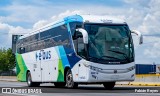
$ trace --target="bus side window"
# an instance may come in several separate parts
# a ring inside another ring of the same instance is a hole
[[[80,32],[76,32],[76,29],[74,33],[72,36],[73,40],[77,39],[78,38],[82,38],[83,37],[81,33]],[[82,28],[82,25],[76,25],[75,29]]]
[[[72,36],[73,40],[77,39],[75,37],[75,32],[76,28],[82,28],[82,23],[80,22],[73,22],[69,23]]]
[[[85,44],[83,42],[83,37],[82,33],[78,32],[76,32],[76,36],[77,40],[76,38],[77,44],[77,50],[76,50],[78,55],[82,57],[83,58],[85,58],[86,57],[85,52],[86,54],[85,49]]]
[[[75,35],[76,31],[72,37],[74,41],[75,40],[78,39],[76,37],[76,33]]]
[[[25,52],[25,48],[24,47],[20,47],[20,54],[26,53]]]

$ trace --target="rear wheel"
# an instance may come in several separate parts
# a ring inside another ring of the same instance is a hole
[[[115,82],[107,82],[103,83],[103,84],[105,88],[106,89],[110,90],[114,88],[115,84]]]
[[[32,80],[30,72],[28,72],[27,75],[27,83],[28,87],[36,87],[40,85],[40,83],[38,82],[32,82]]]
[[[54,83],[55,87],[65,87],[66,83],[64,82],[56,82]]]
[[[73,76],[71,70],[69,69],[66,74],[66,86],[69,88],[77,88],[78,87],[78,83],[75,83],[73,80]]]

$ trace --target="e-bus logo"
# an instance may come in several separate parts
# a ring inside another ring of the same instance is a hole
[[[36,52],[36,61],[39,60],[44,60],[51,59],[51,51],[47,51],[41,50],[40,52]]]

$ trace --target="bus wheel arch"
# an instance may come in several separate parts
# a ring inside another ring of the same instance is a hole
[[[31,72],[28,70],[27,69],[26,75],[26,79],[28,87],[35,87],[40,85],[40,82],[33,82],[32,79]]]
[[[65,87],[66,83],[66,74],[68,70],[69,70],[71,69],[67,66],[66,68],[65,66],[64,73],[64,82],[54,82],[55,87],[61,88],[59,87]]]
[[[66,75],[68,70],[71,70],[70,67],[66,66],[68,67],[65,67],[64,74],[64,80],[66,83]]]
[[[31,71],[27,70],[26,73],[26,83],[28,78],[28,73]]]
[[[28,87],[32,87],[33,85],[33,84],[30,71],[28,70],[27,69],[26,76],[26,80]]]

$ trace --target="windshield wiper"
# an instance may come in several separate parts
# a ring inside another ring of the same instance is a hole
[[[120,59],[115,57],[109,56],[102,56],[103,59],[103,57],[110,58],[120,60],[122,59]]]
[[[101,58],[93,57],[89,57],[89,59],[99,60],[103,60]]]
[[[111,50],[107,50],[109,51],[120,54],[122,54],[125,59],[129,62],[130,61],[126,54],[122,52],[118,51]]]

